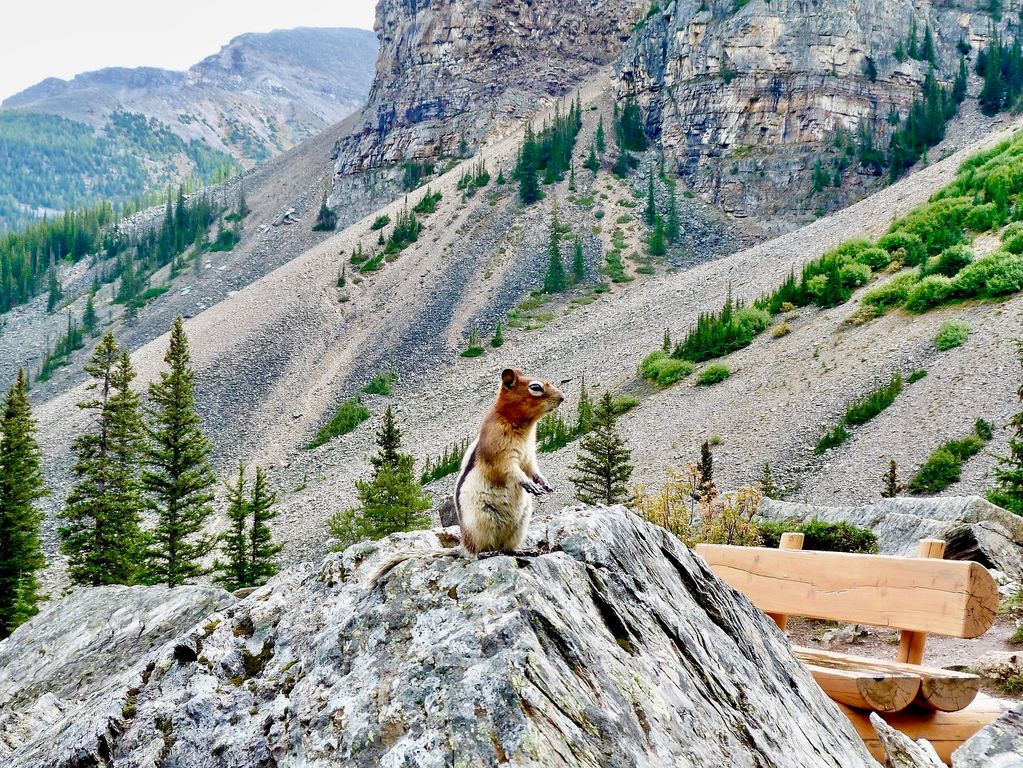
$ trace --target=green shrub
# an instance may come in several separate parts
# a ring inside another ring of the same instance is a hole
[[[963,438],[949,441],[934,451],[917,473],[908,486],[913,493],[936,493],[959,481],[963,464],[982,450],[986,442],[993,437],[993,425],[982,419],[977,419],[973,432]]]
[[[907,265],[919,265],[926,258],[926,249],[920,237],[916,235],[901,230],[891,232],[881,238],[878,242],[878,246],[891,254],[893,258],[897,258]]]
[[[731,374],[730,368],[723,364],[715,363],[708,366],[701,371],[696,382],[700,385],[710,385],[718,383],[728,378]]]
[[[855,400],[848,404],[845,414],[844,423],[851,426],[860,426],[876,416],[892,404],[903,388],[903,380],[900,374],[895,374],[887,384],[862,397]]]
[[[613,410],[616,415],[621,415],[631,410],[639,404],[639,398],[633,395],[621,395],[613,399]]]
[[[849,437],[849,433],[843,424],[839,424],[831,430],[825,433],[818,442],[815,448],[815,454],[820,455],[830,449],[838,446],[845,442]]]
[[[854,288],[862,286],[869,282],[872,272],[870,266],[856,262],[852,262],[843,266],[840,271],[842,284],[844,288]]]
[[[376,217],[371,225],[371,230],[374,231],[382,229],[390,223],[391,219],[388,214],[383,214]]]
[[[910,374],[907,381],[910,384],[914,383],[926,377],[927,375],[927,371],[922,369],[917,369]]]
[[[874,271],[879,271],[886,268],[892,261],[892,254],[888,251],[882,248],[876,246],[861,250],[855,257],[855,262],[868,267]]]
[[[641,375],[647,380],[660,387],[666,387],[681,380],[693,372],[696,366],[692,362],[671,357],[661,349],[645,357],[640,367]]]
[[[970,327],[967,323],[959,321],[948,321],[942,325],[935,339],[935,344],[940,351],[945,351],[962,345],[967,339],[971,331]]]
[[[369,383],[362,388],[363,393],[382,395],[386,396],[391,394],[396,377],[394,373],[380,373],[373,377]]]
[[[974,205],[965,219],[965,226],[974,232],[984,232],[990,230],[995,223],[998,213],[998,207],[993,203],[987,203],[979,205]]]
[[[905,304],[906,308],[913,312],[922,313],[945,302],[952,293],[952,280],[944,275],[930,275],[925,277],[910,291]]]
[[[1023,254],[1023,232],[1003,240],[1002,249],[1003,250],[1015,255]]]
[[[962,270],[955,278],[954,287],[955,295],[960,298],[971,298],[994,297],[1020,291],[1023,287],[1023,256],[1002,251],[997,251],[973,262]]]
[[[961,475],[961,463],[947,447],[941,447],[930,456],[909,485],[909,489],[915,493],[932,493],[940,491],[959,480]]]
[[[778,548],[783,533],[796,532],[804,534],[803,550],[872,554],[878,551],[876,535],[872,531],[843,522],[827,522],[815,519],[803,523],[794,520],[776,521],[772,520],[758,522],[763,547]]]
[[[691,329],[684,340],[675,347],[672,357],[699,362],[723,356],[733,351],[747,346],[770,325],[771,315],[765,310],[757,306],[749,307],[734,304],[729,295],[722,310],[716,313],[703,313],[698,317],[696,327]]]
[[[790,334],[793,329],[791,325],[787,321],[783,321],[772,329],[772,338],[781,338]]]
[[[311,449],[320,446],[334,438],[351,432],[370,417],[370,413],[358,397],[343,402],[331,420],[320,429],[307,447]]]
[[[883,310],[903,304],[919,280],[919,270],[910,270],[896,276],[888,282],[869,291],[862,296],[862,303],[875,306]]]
[[[926,268],[927,274],[940,274],[952,278],[973,261],[973,255],[969,248],[960,245],[950,247],[929,261]]]

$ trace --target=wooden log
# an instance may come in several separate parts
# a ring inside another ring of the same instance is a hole
[[[795,532],[787,532],[782,534],[779,543],[779,549],[786,550],[802,550],[804,542],[804,534]],[[777,613],[770,613],[768,614],[775,622],[781,631],[785,631],[787,624],[788,615]]]
[[[1002,708],[994,699],[981,695],[966,709],[956,712],[923,712],[913,709],[879,715],[890,725],[914,740],[924,738],[930,742],[943,762],[950,765],[952,752],[979,731],[997,719],[1002,713]],[[870,713],[843,705],[838,703],[839,708],[849,719],[873,756],[883,763],[885,759],[885,751],[869,719]]]
[[[918,664],[922,663],[926,642],[927,633],[903,630],[900,636],[900,644],[898,656],[898,661],[912,664]],[[918,545],[918,558],[943,559],[946,546],[945,541],[938,539],[922,539]]]
[[[718,545],[699,545],[696,549],[719,577],[746,595],[765,612],[872,625],[969,638],[978,637],[994,623],[999,601],[996,582],[979,563],[812,551],[794,551]]]
[[[914,674],[891,672],[870,672],[841,669],[807,663],[807,667],[818,684],[831,699],[855,708],[883,712],[895,712],[903,710],[913,702],[919,691],[921,684],[920,678]]]
[[[971,674],[918,665],[912,665],[802,647],[794,647],[793,651],[800,660],[809,665],[870,674],[913,674],[921,680],[913,705],[924,709],[951,712],[965,709],[973,702],[979,692],[980,678]]]

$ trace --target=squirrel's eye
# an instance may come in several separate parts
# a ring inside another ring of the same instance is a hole
[[[528,388],[530,393],[535,396],[540,396],[544,394],[544,385],[538,382],[532,382]]]

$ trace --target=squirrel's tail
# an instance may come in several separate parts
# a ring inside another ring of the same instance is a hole
[[[365,583],[365,589],[371,590],[396,567],[407,560],[418,558],[433,559],[450,556],[458,556],[465,555],[465,550],[460,546],[425,551],[413,549],[399,551],[384,559],[373,571]]]

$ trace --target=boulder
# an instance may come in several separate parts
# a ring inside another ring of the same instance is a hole
[[[924,498],[902,497],[883,499],[867,506],[829,507],[765,499],[758,513],[760,517],[773,520],[793,519],[803,521],[814,518],[829,522],[845,522],[874,531],[877,536],[879,551],[888,555],[915,556],[919,539],[940,538],[947,542],[946,559],[972,560],[1005,573],[1015,581],[1023,577],[1023,518],[1005,510],[977,496]]]
[[[952,768],[1023,768],[1023,703],[1008,711],[993,723],[979,732],[952,754]]]
[[[109,586],[79,589],[47,607],[0,644],[0,757],[5,757],[29,737],[67,717],[74,718],[93,696],[109,689],[119,689],[138,672],[138,664],[146,654],[191,628],[199,620],[234,603],[234,598],[222,589],[194,586],[174,588]]]
[[[92,697],[86,710],[39,728],[4,764],[10,768],[173,765],[178,768],[290,766],[536,766],[729,766],[733,768],[877,768],[851,726],[798,662],[773,622],[719,579],[673,536],[620,508],[572,508],[534,521],[526,544],[536,553],[471,560],[434,549],[451,544],[450,530],[400,534],[329,556],[318,565],[299,565],[166,643],[124,680]],[[416,553],[372,586],[367,576],[385,559],[402,550]]]

